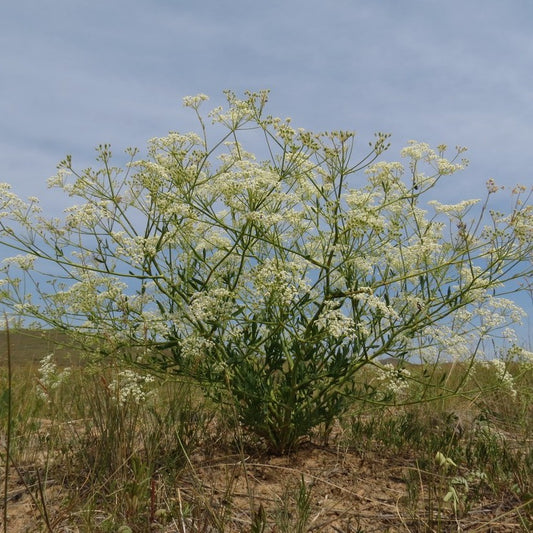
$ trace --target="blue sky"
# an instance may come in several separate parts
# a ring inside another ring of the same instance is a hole
[[[182,96],[203,92],[211,96],[212,105],[222,101],[222,90],[271,89],[270,113],[293,118],[294,125],[316,130],[349,129],[358,131],[362,151],[376,130],[393,133],[388,159],[397,159],[399,150],[409,139],[469,147],[470,168],[440,190],[444,201],[483,196],[485,181],[492,176],[499,184],[532,183],[531,150],[533,123],[533,4],[532,0],[335,0],[204,1],[138,0],[19,0],[5,3],[0,21],[0,181],[10,182],[21,195],[35,194],[55,205],[44,183],[67,153],[80,168],[93,163],[95,145],[109,142],[117,153],[129,146],[144,147],[148,138],[165,135],[169,130],[189,130],[195,126],[190,113],[180,105]]]

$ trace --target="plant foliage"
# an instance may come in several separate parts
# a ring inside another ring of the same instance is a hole
[[[482,341],[500,331],[511,346],[517,342],[507,327],[520,318],[520,310],[504,296],[506,283],[531,276],[532,209],[525,189],[517,188],[511,213],[488,212],[488,198],[499,190],[492,180],[487,183],[486,200],[467,200],[452,206],[426,200],[438,182],[467,166],[460,147],[448,158],[446,147],[412,142],[400,153],[405,162],[384,162],[379,159],[388,146],[388,135],[379,133],[361,157],[352,132],[341,131],[316,134],[264,113],[268,92],[248,93],[242,99],[227,91],[227,106],[203,115],[200,109],[206,95],[185,98],[184,103],[198,116],[199,133],[176,133],[150,140],[145,158],[129,149],[130,160],[125,169],[112,166],[110,146],[98,147],[98,167],[77,172],[68,156],[48,182],[78,201],[59,218],[43,216],[37,198],[20,199],[6,183],[0,187],[0,240],[19,254],[5,261],[1,298],[18,317],[29,317],[53,327],[79,332],[92,349],[105,353],[120,353],[149,368],[194,377],[217,400],[230,402],[244,426],[265,439],[273,450],[283,453],[296,445],[299,438],[321,423],[328,425],[345,410],[351,397],[373,393],[357,381],[358,371],[367,364],[379,366],[379,358],[435,360],[440,357],[467,358],[482,351]],[[475,204],[478,217],[470,218]]]

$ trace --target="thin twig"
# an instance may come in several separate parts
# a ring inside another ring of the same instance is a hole
[[[39,468],[36,469],[37,479],[38,485],[39,497],[41,501],[42,512],[41,513],[46,525],[48,530],[51,532],[54,530],[50,522],[43,487],[42,481]]]
[[[9,473],[9,469],[11,445],[12,425],[12,375],[11,358],[10,337],[9,324],[6,313],[4,313],[4,317],[6,328],[7,356],[7,378],[8,382],[7,393],[7,420],[6,451],[5,469],[4,490],[3,526],[4,533],[8,533],[7,524],[7,513]]]

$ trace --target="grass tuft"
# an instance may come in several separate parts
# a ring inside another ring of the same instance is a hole
[[[2,531],[95,532],[212,532],[403,531],[529,531],[533,526],[533,376],[521,364],[512,367],[514,393],[484,368],[465,380],[460,367],[437,369],[431,391],[434,402],[402,404],[399,397],[391,403],[354,401],[351,410],[331,427],[317,429],[294,452],[278,456],[240,427],[226,407],[208,402],[191,382],[135,375],[138,370],[113,363],[82,364],[64,354],[59,358],[47,358],[48,371],[61,378],[44,377],[42,366],[11,341],[7,364],[0,376],[3,394],[0,400],[3,473]],[[413,365],[406,399],[421,394],[419,382],[425,370]],[[465,386],[455,396],[447,393],[461,380]]]

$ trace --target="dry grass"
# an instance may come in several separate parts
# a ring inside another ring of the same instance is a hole
[[[319,428],[292,453],[284,456],[269,455],[261,442],[247,434],[228,413],[207,402],[191,383],[172,381],[149,384],[154,392],[141,406],[132,401],[119,405],[112,383],[120,369],[115,366],[76,366],[62,384],[49,393],[48,402],[39,397],[36,362],[50,350],[49,339],[37,339],[25,332],[12,336],[12,435],[9,476],[2,502],[8,522],[3,531],[16,532],[230,532],[374,532],[529,531],[533,526],[533,376],[514,367],[516,397],[492,383],[490,373],[465,384],[464,394],[426,404],[382,408],[355,402],[352,411],[340,420],[328,436]],[[2,474],[6,473],[6,392],[2,395]],[[459,381],[465,369],[441,367],[448,386]],[[3,392],[6,388],[6,371],[0,381]],[[435,387],[442,378],[436,375]],[[60,356],[66,362],[66,350]]]

